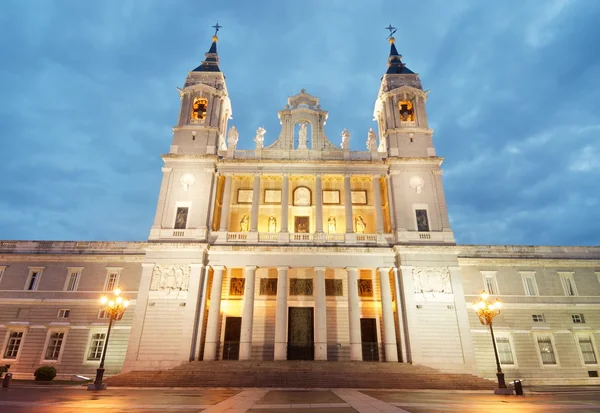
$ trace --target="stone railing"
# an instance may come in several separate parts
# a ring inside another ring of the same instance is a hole
[[[290,241],[295,242],[312,242],[314,238],[314,234],[310,233],[292,233],[294,234],[290,234]]]
[[[229,242],[242,241],[246,241],[248,236],[248,232],[228,232],[227,235],[227,241]]]
[[[35,253],[48,254],[75,253],[79,254],[83,253],[100,254],[108,252],[117,252],[123,254],[143,254],[143,249],[147,244],[144,242],[133,242],[79,241],[0,241],[0,251],[12,253]]]
[[[169,229],[163,228],[158,231],[158,235],[157,239],[199,239],[205,237],[205,231],[197,229]],[[155,237],[151,236],[151,239],[155,239]]]
[[[345,234],[326,234],[325,237],[325,241],[328,242],[345,242]]]
[[[372,243],[376,243],[377,241],[377,235],[375,234],[356,234],[356,241],[359,242]]]
[[[279,234],[277,233],[259,233],[259,241],[263,242],[267,241],[278,241],[279,237]]]
[[[219,155],[231,159],[260,159],[283,160],[300,160],[304,159],[315,160],[339,160],[348,159],[358,161],[365,161],[385,159],[388,155],[384,152],[356,151],[345,151],[341,149],[305,150],[270,149],[254,150],[236,150],[234,151],[219,151]]]

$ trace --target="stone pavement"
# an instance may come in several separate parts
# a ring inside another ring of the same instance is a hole
[[[137,388],[114,388],[101,392],[92,392],[78,386],[16,384],[9,389],[0,389],[0,412],[5,413],[80,413],[109,411],[113,413],[170,412],[197,413],[356,413],[401,412],[416,413],[479,413],[483,411],[488,413],[589,412],[600,413],[600,387],[576,388],[543,388],[534,393],[526,389],[526,397],[492,395],[490,391],[475,391],[387,390],[325,389],[278,389],[168,388],[141,389]]]

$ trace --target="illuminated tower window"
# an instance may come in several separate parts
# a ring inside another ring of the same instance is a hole
[[[413,104],[411,101],[401,101],[398,103],[398,107],[400,115],[401,122],[414,122],[415,118]]]
[[[194,98],[192,109],[191,119],[194,120],[204,120],[206,116],[208,102],[206,98]]]

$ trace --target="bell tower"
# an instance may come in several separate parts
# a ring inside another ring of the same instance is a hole
[[[181,104],[178,123],[173,129],[172,143],[168,154],[162,156],[164,163],[162,179],[154,222],[149,236],[149,240],[206,240],[209,226],[210,200],[215,188],[217,155],[219,150],[226,150],[225,134],[228,120],[231,116],[231,106],[225,82],[225,78],[219,67],[219,57],[217,53],[218,31],[220,27],[217,23],[210,48],[206,54],[204,61],[187,75],[183,89],[178,88]]]
[[[219,57],[217,51],[217,44],[218,40],[217,33],[220,26],[216,25],[216,31],[212,39],[212,43],[202,63],[188,74],[183,89],[179,89],[181,104],[178,123],[173,129],[174,134],[170,153],[187,154],[215,154],[220,150],[226,150],[225,136],[228,122],[232,113],[230,100],[228,95],[224,76],[219,67]]]
[[[429,128],[426,111],[426,103],[428,92],[423,90],[420,77],[406,66],[397,50],[394,37],[389,36],[390,49],[387,72],[383,75],[374,110],[374,119],[378,125],[381,147],[386,150],[390,167],[390,178],[391,188],[394,199],[398,243],[456,243],[450,225],[443,187],[441,166],[443,159],[436,156],[433,140],[433,130]],[[395,29],[390,26],[389,30],[393,33]]]

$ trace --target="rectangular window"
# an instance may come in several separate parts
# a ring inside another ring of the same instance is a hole
[[[87,361],[99,361],[101,358],[106,336],[106,333],[94,333],[92,335],[89,349],[87,357]]]
[[[28,291],[33,291],[37,290],[39,282],[41,275],[41,270],[35,269],[30,269],[29,277],[28,278],[26,283],[25,288]]]
[[[79,278],[80,274],[79,272],[70,272],[68,276],[67,282],[66,284],[65,291],[75,291],[77,288]]]
[[[106,281],[104,290],[107,291],[112,291],[116,288],[118,284],[119,274],[118,272],[111,272],[107,275],[107,279]]]
[[[584,364],[597,364],[597,360],[592,341],[591,337],[586,335],[578,335],[578,341],[581,352],[583,358]]]
[[[532,317],[533,322],[536,323],[545,323],[545,318],[543,314],[533,314]]]
[[[496,341],[500,362],[501,364],[506,365],[514,365],[514,360],[512,351],[509,339],[509,337],[505,337],[499,336],[501,337],[496,337]]]
[[[58,360],[63,342],[64,338],[64,332],[53,332],[50,336],[45,354],[45,360]]]
[[[186,227],[188,215],[189,208],[187,207],[178,207],[176,213],[176,217],[175,222],[174,229],[185,229]]]
[[[496,276],[496,271],[482,271],[483,278],[484,284],[484,288],[487,293],[491,295],[497,295],[498,293],[497,283]]]
[[[11,331],[9,334],[9,338],[7,344],[4,354],[4,359],[16,359],[20,348],[24,333],[21,331]]]
[[[427,210],[423,209],[416,209],[415,212],[416,215],[417,229],[420,232],[428,232],[429,230],[429,226]]]
[[[99,319],[107,319],[109,318],[109,314],[108,312],[104,310],[100,310],[98,316]]]
[[[579,324],[580,323],[585,323],[584,315],[582,314],[572,314],[572,319],[573,323]]]
[[[557,364],[553,346],[551,338],[547,336],[538,336],[537,339],[538,347],[543,365],[553,365]]]
[[[527,295],[530,296],[536,296],[538,295],[538,291],[536,282],[535,277],[535,273],[531,272],[523,272],[521,273],[522,277],[526,296]]]
[[[573,273],[559,273],[560,278],[563,289],[566,296],[576,296],[577,292],[573,276]]]
[[[58,311],[57,318],[69,318],[70,312],[70,310],[68,309],[59,309]]]

